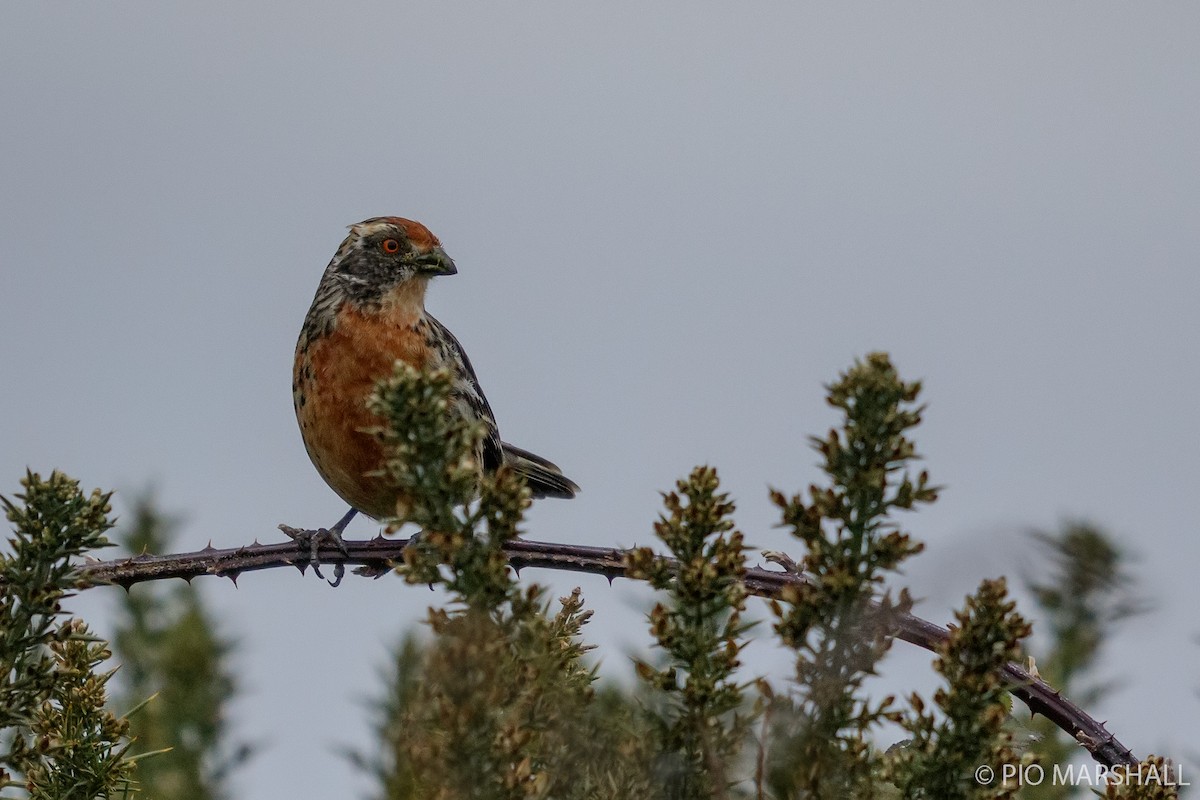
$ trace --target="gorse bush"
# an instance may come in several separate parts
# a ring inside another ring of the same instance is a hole
[[[62,603],[73,594],[80,578],[72,559],[110,545],[104,534],[111,526],[109,496],[96,491],[85,497],[76,482],[56,471],[46,479],[28,472],[15,501],[0,497],[13,530],[8,553],[0,554],[0,729],[0,796],[14,797],[17,787],[36,799],[119,797],[128,791],[133,762],[125,756],[127,723],[107,710],[107,684],[113,672],[103,670],[110,653],[105,643],[93,636],[83,620],[65,617]]]
[[[385,475],[397,489],[397,519],[420,527],[394,567],[410,583],[442,587],[448,600],[428,611],[425,636],[404,639],[387,671],[386,688],[372,708],[378,747],[349,757],[374,777],[379,800],[418,798],[991,798],[1017,795],[1019,784],[978,778],[977,768],[1059,763],[1066,744],[1015,724],[1000,669],[1020,656],[1031,626],[1016,610],[1003,579],[985,581],[966,602],[933,664],[944,684],[929,698],[871,697],[864,687],[890,649],[897,620],[913,606],[908,593],[881,589],[922,546],[900,524],[899,514],[936,501],[937,489],[914,465],[918,455],[910,433],[921,422],[920,384],[903,381],[885,354],[870,354],[828,387],[828,401],[842,416],[838,427],[813,441],[825,478],[799,494],[770,493],[799,555],[763,554],[799,578],[765,606],[774,624],[754,624],[746,583],[748,544],[733,522],[734,506],[711,467],[699,466],[664,496],[664,512],[653,527],[662,549],[640,548],[625,553],[625,574],[653,585],[659,594],[647,620],[656,650],[635,659],[636,689],[599,685],[583,635],[591,615],[578,590],[552,603],[541,586],[518,582],[505,549],[519,534],[530,492],[506,467],[484,475],[476,458],[482,430],[453,415],[452,381],[445,371],[419,372],[401,363],[368,400],[380,423],[373,431],[388,453]],[[8,505],[18,536],[4,568],[5,610],[5,779],[44,796],[102,797],[131,787],[125,723],[104,710],[104,645],[88,638],[78,622],[57,622],[60,600],[77,580],[70,560],[104,543],[106,497],[83,499],[69,481],[55,474],[49,483],[27,478],[24,506]],[[170,748],[174,756],[148,756],[145,787],[157,798],[227,796],[227,771],[245,760],[246,748],[232,745],[214,692],[180,692],[170,666],[188,642],[205,653],[190,664],[226,695],[236,686],[226,661],[231,647],[192,599],[158,594],[128,605],[122,656],[137,662],[124,702],[158,691],[156,702],[193,709],[189,717],[158,709],[133,728],[142,750]],[[1061,569],[1034,588],[1051,618],[1051,667],[1063,681],[1074,679],[1094,661],[1104,625],[1129,609],[1105,595],[1121,560],[1094,541],[1069,536],[1060,543]],[[751,636],[772,636],[793,655],[794,670],[784,678],[747,675],[740,661]],[[1129,784],[1107,790],[1112,797],[1174,797],[1174,786]],[[190,719],[194,734],[172,741],[166,719]],[[154,759],[191,789],[152,780]],[[149,604],[184,610],[176,619],[154,624]],[[81,793],[52,795],[39,788],[71,782]],[[878,744],[885,728],[903,737],[890,747]]]
[[[116,677],[115,707],[128,709],[130,753],[138,757],[137,788],[151,797],[217,800],[233,796],[229,783],[231,775],[251,757],[255,747],[232,736],[228,710],[239,690],[239,680],[230,662],[236,643],[223,635],[195,585],[177,583],[153,582],[130,587],[120,598],[113,641],[115,656],[122,666]],[[118,528],[118,540],[131,553],[164,553],[169,549],[178,523],[162,515],[146,495],[134,501],[127,523]]]

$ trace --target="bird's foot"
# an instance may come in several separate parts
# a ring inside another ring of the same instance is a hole
[[[345,570],[344,560],[334,563],[334,576],[332,580],[325,579],[320,569],[320,546],[325,543],[330,543],[342,554],[343,558],[349,558],[349,552],[341,533],[357,513],[357,509],[351,508],[349,512],[331,528],[308,529],[300,529],[281,524],[278,528],[295,542],[307,556],[307,563],[311,565],[316,575],[334,587],[341,583]]]

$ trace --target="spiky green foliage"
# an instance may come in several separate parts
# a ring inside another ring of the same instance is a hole
[[[388,456],[385,475],[397,490],[398,500],[395,518],[432,531],[452,531],[463,527],[474,517],[465,506],[478,492],[482,468],[478,458],[485,429],[480,421],[470,421],[455,410],[456,401],[453,375],[447,368],[424,372],[397,360],[392,376],[381,381],[367,400],[368,408],[381,419],[381,424],[369,431],[380,440]]]
[[[445,369],[425,374],[398,362],[394,374],[377,387],[369,406],[387,422],[376,431],[389,455],[386,473],[401,495],[397,521],[420,524],[424,531],[407,551],[401,571],[410,582],[443,586],[453,600],[448,608],[429,610],[428,622],[434,636],[418,667],[421,677],[414,690],[392,698],[405,701],[386,727],[390,751],[381,761],[386,797],[494,798],[593,797],[614,786],[634,794],[647,788],[621,747],[620,735],[595,735],[593,671],[584,664],[580,630],[589,618],[578,591],[559,601],[559,610],[552,615],[540,586],[519,587],[501,548],[517,534],[530,494],[517,474],[506,468],[485,476],[477,463],[482,428],[453,413],[453,383]]]
[[[373,430],[387,452],[386,476],[396,488],[399,498],[396,521],[417,524],[422,530],[418,539],[407,549],[405,575],[412,584],[443,584],[461,602],[487,610],[508,603],[516,589],[501,547],[518,533],[522,516],[529,503],[529,493],[514,473],[506,469],[484,477],[478,459],[484,432],[482,425],[451,411],[454,401],[454,382],[449,370],[422,372],[398,361],[393,376],[381,382],[368,401],[371,410],[388,422]]]
[[[1079,686],[1079,679],[1095,666],[1101,648],[1113,625],[1147,608],[1136,596],[1134,583],[1127,570],[1127,557],[1107,533],[1090,524],[1075,522],[1066,525],[1057,533],[1035,532],[1041,562],[1047,565],[1048,579],[1031,579],[1028,583],[1047,626],[1051,642],[1050,650],[1038,660],[1038,668],[1043,677],[1060,689],[1072,689],[1075,701],[1086,704],[1095,701],[1104,686]]]
[[[14,797],[13,788],[22,787],[33,799],[80,800],[123,796],[128,790],[132,762],[124,756],[126,723],[106,709],[106,686],[112,671],[100,671],[110,655],[106,643],[94,636],[80,619],[64,618],[62,604],[79,584],[75,559],[87,552],[110,545],[103,533],[110,528],[108,495],[95,491],[85,497],[75,481],[56,471],[47,480],[28,472],[15,502],[0,497],[15,535],[8,540],[11,552],[0,555],[0,690],[0,797]]]
[[[1103,796],[1108,800],[1176,800],[1181,796],[1180,787],[1192,784],[1185,780],[1178,765],[1172,765],[1165,757],[1151,755],[1136,765],[1115,768],[1109,776]]]
[[[771,754],[770,783],[778,795],[813,797],[872,797],[879,767],[867,735],[876,724],[892,717],[889,698],[874,706],[862,696],[861,685],[890,647],[889,616],[895,610],[907,610],[911,604],[905,592],[894,605],[885,595],[880,608],[872,608],[869,602],[886,573],[923,548],[900,529],[890,515],[937,499],[924,471],[913,477],[909,470],[917,452],[905,433],[920,422],[922,407],[915,404],[921,384],[903,382],[885,354],[873,352],[828,387],[828,402],[843,414],[842,427],[811,443],[821,455],[829,484],[789,498],[776,491],[771,496],[782,511],[783,522],[807,548],[800,569],[812,580],[788,589],[772,608],[778,618],[776,629],[786,645],[797,650],[795,699],[781,695],[774,706],[778,740]]]
[[[443,647],[439,656],[432,653],[438,641],[424,643],[409,634],[396,649],[385,676],[387,691],[369,704],[374,712],[376,736],[382,747],[377,753],[350,752],[351,761],[375,777],[375,800],[397,800],[438,796],[433,777],[443,774],[454,754],[435,751],[478,739],[468,726],[481,722],[491,731],[490,714],[510,712],[514,705],[505,701],[502,680],[489,680],[488,672],[508,669],[502,664],[481,671],[477,654],[469,654],[464,685],[458,685],[453,677],[463,671],[463,665],[446,663],[462,653]],[[553,760],[537,766],[554,774],[549,786],[542,785],[537,791],[554,789],[556,796],[605,798],[653,796],[644,766],[649,760],[650,735],[632,698],[620,689],[610,687],[597,689],[587,703],[562,710],[580,715],[564,727],[560,719],[547,730],[564,737]],[[507,790],[498,791],[488,781],[478,781],[478,751],[470,750],[461,761],[457,775],[451,777],[444,795],[448,797],[479,797],[508,796]],[[438,679],[438,667],[451,667],[450,674],[443,674],[437,696],[466,693],[480,702],[449,698],[434,709],[421,707],[430,700],[425,682]],[[561,710],[550,706],[552,697],[535,709],[538,719],[531,721],[534,729],[544,728],[543,721],[556,721]],[[471,708],[475,719],[462,713],[457,704]]]
[[[1035,664],[1042,678],[1085,708],[1095,704],[1110,688],[1088,680],[1097,665],[1100,650],[1119,622],[1146,609],[1135,595],[1135,586],[1126,566],[1128,558],[1105,531],[1086,523],[1072,521],[1056,532],[1034,532],[1040,575],[1025,582],[1034,595],[1046,635]],[[1048,720],[1041,716],[1027,720],[1021,733],[1044,765],[1066,764],[1078,754],[1077,744]],[[1021,796],[1027,800],[1052,800],[1078,794],[1069,782],[1046,781],[1025,787]]]
[[[745,755],[753,741],[743,714],[745,687],[735,679],[743,637],[745,548],[713,470],[700,467],[670,495],[656,531],[680,566],[639,549],[627,566],[667,594],[650,621],[666,661],[638,668],[657,690],[641,696],[597,688],[580,633],[589,616],[577,591],[552,608],[541,588],[518,586],[502,550],[518,533],[529,494],[514,473],[480,474],[480,430],[451,412],[457,403],[446,372],[421,373],[400,365],[370,400],[382,423],[375,432],[390,453],[385,473],[398,488],[397,522],[415,522],[425,531],[406,553],[401,571],[410,582],[437,585],[450,597],[446,607],[429,609],[430,641],[398,650],[376,721],[382,749],[354,759],[378,778],[378,798],[505,798],[720,797],[803,798],[990,797],[1011,795],[1014,786],[978,786],[973,768],[1017,763],[999,671],[1028,629],[1005,596],[1003,582],[986,582],[968,604],[936,664],[947,682],[928,704],[915,696],[907,709],[869,698],[863,685],[889,647],[893,612],[910,606],[906,593],[893,600],[880,589],[889,574],[921,547],[897,526],[893,514],[936,498],[926,476],[909,470],[916,451],[906,434],[920,419],[917,384],[902,381],[884,354],[871,354],[829,387],[829,402],[845,416],[840,429],[815,442],[829,483],[791,498],[773,492],[784,522],[807,548],[799,566],[781,554],[770,557],[809,580],[779,598],[775,630],[796,654],[795,680],[786,692],[759,682],[764,719],[756,759]],[[112,797],[130,771],[119,741],[125,724],[103,711],[106,649],[76,621],[59,622],[59,602],[75,584],[71,559],[105,542],[106,496],[82,497],[74,483],[56,474],[48,481],[29,476],[24,507],[6,504],[18,534],[0,572],[4,674],[0,678],[2,798],[25,785],[35,798]],[[228,643],[214,633],[206,612],[171,592],[134,590],[121,643],[130,685],[126,705],[161,691],[140,713],[142,746],[166,746],[172,715],[204,746],[188,753],[189,741],[172,743],[185,763],[162,773],[197,775],[221,760],[202,753],[238,753],[213,705],[234,686],[221,665]],[[1042,665],[1070,683],[1084,676],[1099,650],[1102,628],[1130,607],[1108,575],[1119,574],[1120,556],[1087,537],[1072,535],[1062,540],[1062,570],[1033,588],[1049,612],[1057,647]],[[218,796],[222,781],[160,782],[148,771],[170,762],[150,759],[142,776],[158,798]],[[884,719],[901,724],[911,737],[883,755],[870,743],[874,727]],[[1174,798],[1173,786],[1126,782],[1108,789],[1113,798]],[[165,546],[144,532],[163,528],[139,513],[134,526],[147,550]],[[158,673],[197,689],[176,696]]]
[[[238,693],[238,682],[229,662],[235,642],[222,635],[197,586],[150,583],[133,586],[121,598],[113,644],[122,668],[118,676],[120,691],[114,702],[117,708],[137,708],[130,716],[131,753],[152,756],[138,759],[137,779],[141,790],[156,799],[216,800],[230,796],[229,775],[249,758],[253,748],[232,738],[228,712]],[[133,553],[168,553],[178,523],[162,515],[147,495],[134,502],[130,522],[120,536],[123,545]]]
[[[699,468],[666,497],[667,512],[655,526],[676,564],[640,548],[629,557],[630,575],[648,580],[669,596],[650,615],[652,631],[667,657],[661,667],[640,663],[639,671],[659,694],[645,702],[657,719],[630,713],[630,699],[598,703],[578,634],[587,617],[576,593],[552,615],[537,586],[522,591],[507,566],[501,549],[518,531],[528,495],[512,473],[478,474],[478,431],[445,411],[452,407],[448,376],[399,368],[371,402],[391,423],[377,431],[392,454],[387,471],[405,499],[398,508],[426,529],[405,555],[404,573],[410,581],[441,585],[452,597],[449,608],[430,610],[431,643],[402,650],[379,729],[387,743],[383,756],[360,760],[378,775],[383,798],[440,797],[736,797],[750,780],[761,798],[977,797],[1010,795],[1014,786],[980,786],[973,768],[1018,763],[1006,725],[1010,708],[999,673],[1029,629],[1005,596],[1003,581],[986,582],[969,602],[936,664],[948,684],[933,697],[933,712],[915,695],[908,709],[868,698],[863,685],[890,646],[894,614],[912,604],[903,590],[895,600],[879,586],[921,546],[898,527],[894,513],[934,501],[937,490],[910,466],[917,455],[907,433],[920,421],[919,384],[902,381],[885,355],[872,353],[829,387],[829,402],[843,413],[842,427],[815,441],[829,484],[790,498],[773,492],[785,523],[807,548],[800,566],[779,555],[775,559],[808,578],[775,603],[776,630],[797,655],[794,688],[784,693],[763,687],[767,717],[752,780],[743,753],[751,735],[739,714],[745,692],[734,676],[743,642],[745,547],[730,518],[733,508],[710,468]],[[912,736],[887,755],[875,750],[871,736],[884,720],[901,724]],[[1069,593],[1077,585],[1065,576],[1054,583]]]
[[[670,599],[655,605],[649,615],[651,632],[669,660],[661,669],[639,660],[638,673],[655,690],[665,695],[664,709],[655,719],[659,749],[656,766],[663,797],[677,798],[727,797],[734,782],[736,761],[747,733],[748,717],[737,713],[744,703],[744,686],[734,678],[748,625],[741,620],[745,605],[745,544],[731,519],[735,504],[719,488],[716,469],[698,466],[687,479],[677,482],[677,491],[663,495],[667,513],[656,522],[654,531],[676,561],[674,565],[656,556],[650,548],[636,548],[626,557],[630,577],[647,580]]]
[[[933,698],[941,717],[928,713],[920,696],[911,696],[913,713],[904,717],[903,724],[913,737],[894,751],[892,771],[906,799],[979,800],[1014,796],[1019,787],[1015,781],[1006,786],[999,781],[1005,770],[1023,763],[1012,747],[1012,736],[1006,726],[1009,710],[1006,687],[1002,684],[1000,669],[1019,655],[1021,640],[1030,634],[1030,626],[1015,610],[1015,602],[1008,600],[1005,580],[985,580],[975,595],[967,598],[966,610],[956,612],[957,624],[933,663],[948,685],[936,691]],[[985,764],[991,769],[992,781],[980,782],[976,770]],[[1024,760],[1025,767],[1037,760],[1028,754]]]
[[[372,716],[372,726],[379,748],[373,751],[347,750],[344,754],[356,767],[371,774],[376,785],[375,800],[385,800],[414,798],[418,789],[418,778],[408,751],[406,721],[419,696],[426,650],[414,633],[409,632],[391,652],[389,663],[379,672],[385,689],[379,696],[369,699],[366,706]]]

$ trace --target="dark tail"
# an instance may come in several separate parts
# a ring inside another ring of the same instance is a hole
[[[504,463],[510,466],[525,478],[534,498],[549,497],[569,499],[575,496],[580,489],[574,482],[564,476],[558,466],[547,460],[530,452],[507,443],[502,443]]]

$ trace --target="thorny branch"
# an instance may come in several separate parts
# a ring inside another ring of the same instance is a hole
[[[244,572],[294,565],[303,572],[309,564],[308,553],[291,541],[277,544],[255,544],[225,549],[208,548],[190,553],[139,556],[85,564],[80,572],[89,585],[114,584],[127,588],[135,583],[170,578],[192,579],[198,576],[213,575],[235,580]],[[1011,690],[1034,714],[1041,714],[1075,738],[1099,762],[1110,767],[1120,764],[1136,765],[1139,761],[1099,722],[1044,682],[1013,662],[1004,668],[1004,677]],[[529,567],[599,574],[611,580],[626,576],[626,550],[523,540],[513,540],[504,547],[510,563],[517,571]],[[401,562],[408,540],[379,538],[345,542],[345,556],[331,544],[323,544],[318,553],[324,564],[341,563],[358,566],[357,573],[379,577]],[[893,612],[892,617],[896,637],[933,652],[949,637],[946,628],[912,615]],[[785,586],[807,580],[802,574],[751,567],[745,574],[745,585],[751,594],[766,598],[776,597]]]

